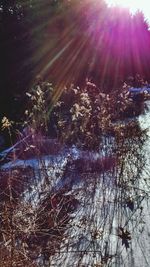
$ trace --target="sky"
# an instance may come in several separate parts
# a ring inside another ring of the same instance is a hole
[[[146,19],[150,24],[150,0],[133,0],[135,1],[129,0],[106,0],[106,1],[110,6],[113,5],[117,5],[121,7],[126,7],[124,8],[128,7],[133,14],[134,14],[139,10],[143,12]]]

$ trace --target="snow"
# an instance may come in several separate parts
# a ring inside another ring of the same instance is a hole
[[[66,179],[72,179],[73,183],[66,193],[76,197],[80,204],[78,208],[71,214],[71,220],[69,224],[66,228],[65,234],[60,245],[60,249],[47,260],[47,265],[42,260],[42,256],[38,261],[40,266],[44,266],[71,267],[93,267],[100,266],[123,267],[150,267],[150,261],[150,192],[150,103],[148,100],[147,105],[147,111],[139,117],[139,122],[142,129],[148,129],[148,138],[140,151],[133,150],[135,154],[125,153],[124,165],[103,172],[87,173],[68,172]],[[30,202],[35,209],[39,206],[39,194],[41,196],[44,188],[43,200],[49,192],[54,192],[67,185],[62,180],[65,168],[70,157],[75,160],[79,158],[87,159],[91,158],[94,160],[112,154],[114,146],[114,138],[110,136],[103,138],[102,146],[99,153],[91,153],[78,150],[75,146],[70,149],[64,149],[60,155],[50,155],[24,160],[17,159],[16,161],[6,163],[2,167],[3,170],[12,169],[17,167],[32,168],[33,172],[32,182],[30,186],[30,191],[28,188],[23,192],[21,201]],[[119,226],[130,232],[131,236],[131,240],[127,240],[126,246],[123,240],[119,236]],[[50,180],[47,185],[45,178],[45,171]],[[143,159],[145,164],[140,164]]]
[[[145,92],[146,93],[150,93],[150,88],[148,87],[138,88],[132,87],[134,88],[130,88],[129,91],[129,92],[134,93],[141,93]]]

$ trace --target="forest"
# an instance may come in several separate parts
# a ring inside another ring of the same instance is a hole
[[[7,1],[1,0],[0,5],[0,32],[1,40],[0,45],[1,57],[0,88],[1,86],[0,101],[0,108],[1,120],[4,114],[14,120],[19,120],[22,115],[26,102],[25,92],[32,88],[38,77],[42,77],[42,80],[52,82],[54,86],[58,86],[63,87],[72,83],[78,86],[82,86],[87,78],[94,83],[95,83],[102,92],[108,92],[113,90],[123,84],[126,80],[138,87],[138,81],[136,82],[136,74],[140,74],[144,80],[149,81],[150,77],[149,71],[150,65],[150,57],[149,53],[150,39],[149,25],[140,11],[132,15],[128,9],[122,9],[118,7],[108,7],[104,0],[98,1],[84,0],[86,1],[50,0],[41,1],[29,0],[24,1],[16,0],[11,0]]]

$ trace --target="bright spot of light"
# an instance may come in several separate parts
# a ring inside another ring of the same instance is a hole
[[[138,11],[142,11],[145,17],[149,22],[150,24],[150,0],[106,0],[106,3],[110,6],[118,6],[124,8],[129,8],[129,10],[130,10],[132,14],[134,14]]]

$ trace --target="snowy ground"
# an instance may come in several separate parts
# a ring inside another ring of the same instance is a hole
[[[136,140],[130,143],[132,154],[128,151],[123,152],[123,162],[107,171],[100,172],[94,172],[78,173],[74,171],[70,171],[63,181],[69,177],[73,181],[66,194],[73,195],[80,203],[77,209],[70,215],[71,219],[66,229],[60,245],[60,249],[56,249],[55,254],[44,261],[39,257],[38,262],[39,266],[72,267],[101,267],[105,266],[116,267],[150,267],[150,160],[150,139],[148,138],[142,147],[139,147],[140,141]],[[32,181],[30,188],[26,188],[22,195],[22,201],[32,203],[33,207],[38,208],[39,200],[49,194],[49,191],[54,192],[63,187],[62,179],[66,165],[70,158],[75,159],[82,157],[95,159],[112,154],[114,149],[114,140],[109,137],[104,140],[102,153],[89,154],[88,152],[82,152],[74,148],[63,151],[60,156],[43,156],[37,159],[19,160],[9,162],[2,166],[2,170],[11,169],[22,166],[25,168],[30,167],[33,171]],[[150,104],[148,101],[148,110],[144,115],[140,116],[139,121],[142,129],[150,128]],[[123,150],[127,147],[125,143]],[[44,192],[43,196],[39,198],[42,194]]]

